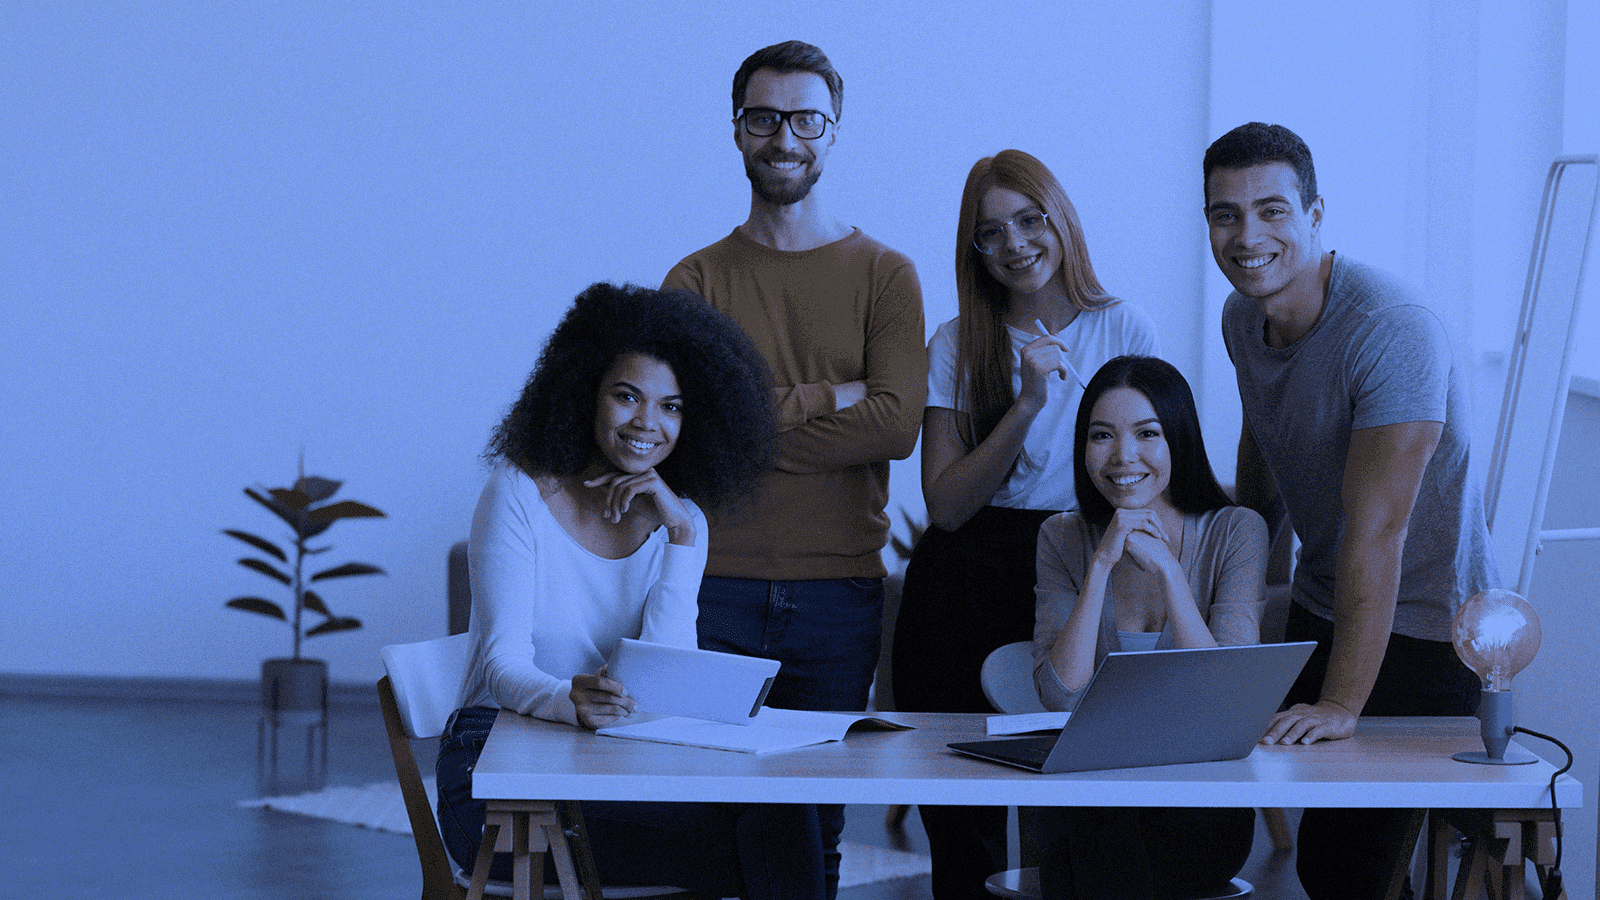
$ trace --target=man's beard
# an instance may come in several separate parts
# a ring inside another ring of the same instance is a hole
[[[745,162],[746,173],[756,195],[766,202],[775,205],[784,206],[796,203],[804,199],[821,176],[820,168],[810,167],[806,176],[797,181],[773,179],[769,180],[769,172],[765,166],[765,160],[753,160],[747,158]]]

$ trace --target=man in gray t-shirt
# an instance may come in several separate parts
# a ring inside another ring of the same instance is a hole
[[[1319,232],[1324,212],[1307,147],[1282,126],[1249,123],[1217,139],[1204,158],[1206,214],[1214,260],[1235,289],[1224,305],[1221,331],[1236,372],[1244,414],[1237,478],[1240,502],[1263,513],[1274,527],[1285,511],[1302,544],[1294,579],[1289,638],[1317,640],[1318,650],[1263,739],[1268,744],[1349,738],[1360,715],[1468,715],[1477,706],[1477,679],[1455,656],[1450,640],[1451,618],[1462,600],[1500,582],[1489,551],[1481,489],[1469,479],[1467,409],[1442,322],[1391,276],[1322,249]],[[1355,897],[1378,892],[1379,871],[1358,874],[1349,867],[1384,855],[1371,843],[1398,839],[1398,821],[1380,811],[1321,811],[1303,817],[1298,867],[1309,897]]]

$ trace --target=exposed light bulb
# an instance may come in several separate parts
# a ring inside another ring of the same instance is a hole
[[[1486,752],[1468,751],[1455,754],[1454,758],[1462,761],[1499,764],[1531,762],[1531,758],[1507,759],[1505,754],[1514,728],[1511,687],[1513,678],[1531,662],[1541,644],[1542,632],[1537,614],[1524,598],[1509,590],[1493,589],[1478,593],[1461,605],[1452,622],[1452,640],[1459,658],[1477,674],[1483,686],[1478,713]]]
[[[1493,589],[1476,594],[1465,602],[1453,619],[1452,638],[1459,658],[1478,675],[1486,691],[1509,691],[1513,677],[1532,661],[1541,643],[1542,633],[1538,617],[1531,606],[1523,597],[1509,590]]]

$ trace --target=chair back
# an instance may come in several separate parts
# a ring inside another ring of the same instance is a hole
[[[1039,697],[1033,678],[1033,658],[1031,641],[1020,641],[1007,644],[995,649],[986,657],[981,670],[981,684],[985,696],[999,713],[1014,714],[1045,712],[1045,707]]]
[[[410,741],[439,737],[458,702],[473,648],[471,634],[459,634],[439,639],[382,647],[381,656],[387,674],[376,684],[396,772],[412,830],[423,875],[422,900],[465,900],[467,874],[459,871],[446,850]],[[650,886],[600,887],[600,895],[607,900],[662,897],[684,892],[679,888]],[[486,895],[511,897],[512,885],[508,882],[488,881]],[[545,885],[544,898],[562,898],[560,886]]]
[[[456,710],[473,648],[472,636],[466,633],[417,643],[389,645],[381,648],[381,656],[393,690],[406,735],[413,739],[426,739],[440,736],[450,715]]]
[[[466,894],[456,881],[456,869],[445,848],[410,741],[439,737],[457,702],[472,650],[472,636],[465,634],[422,642],[387,646],[380,651],[387,674],[376,684],[395,768],[412,831],[423,876],[422,900],[460,900]]]

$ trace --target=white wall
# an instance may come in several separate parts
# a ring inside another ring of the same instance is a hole
[[[338,1],[247,5],[192,2],[9,4],[0,36],[0,277],[7,299],[0,337],[0,582],[8,615],[0,634],[0,672],[247,678],[290,643],[279,625],[221,608],[226,598],[271,587],[232,563],[241,549],[220,528],[274,529],[240,488],[288,482],[302,450],[311,472],[348,479],[347,494],[384,508],[391,518],[336,526],[330,560],[374,561],[390,575],[329,585],[329,602],[367,627],[310,643],[342,682],[376,678],[378,646],[443,632],[445,548],[464,535],[483,473],[476,454],[571,295],[595,279],[655,282],[681,256],[723,235],[745,215],[748,194],[728,124],[730,74],[751,49],[793,36],[822,45],[846,78],[845,121],[820,188],[842,218],[909,254],[921,270],[930,327],[953,315],[952,232],[963,176],[977,157],[1016,146],[1051,164],[1078,206],[1105,285],[1156,313],[1166,353],[1195,380],[1220,475],[1230,478],[1238,405],[1216,327],[1224,284],[1210,261],[1201,218],[1200,154],[1212,138],[1250,118],[1289,124],[1313,146],[1328,208],[1327,246],[1405,273],[1457,317],[1450,325],[1479,381],[1479,432],[1491,427],[1500,392],[1492,356],[1517,305],[1542,175],[1552,153],[1600,151],[1600,15],[1593,4],[1498,0],[1365,0],[1285,6],[1260,0],[1142,0],[1135,4],[800,2],[613,3],[577,12],[509,0],[421,8]],[[915,458],[895,466],[892,504],[922,516]],[[1586,858],[1568,847],[1569,883],[1587,883]]]
[[[655,283],[679,257],[723,235],[747,213],[748,193],[729,124],[729,81],[741,58],[762,45],[797,36],[824,47],[846,79],[844,126],[821,186],[841,217],[910,254],[922,273],[930,326],[955,314],[950,260],[960,187],[974,159],[1014,145],[1053,166],[1080,208],[1104,283],[1157,311],[1170,354],[1192,372],[1202,333],[1193,220],[1166,213],[1176,197],[1192,196],[1204,133],[1205,5],[1199,0],[1147,2],[1139,15],[999,3],[981,19],[911,3],[866,6],[892,28],[871,26],[854,3],[799,3],[623,4],[571,13],[519,2],[390,7],[348,2],[257,5],[190,3],[12,5],[0,41],[0,99],[5,155],[0,274],[8,296],[0,356],[0,466],[8,485],[0,494],[0,578],[10,615],[0,634],[0,672],[252,677],[259,659],[288,651],[286,628],[221,607],[226,598],[273,587],[232,562],[245,548],[218,533],[225,526],[272,532],[274,521],[240,493],[245,484],[287,484],[303,449],[309,472],[347,479],[346,493],[389,512],[389,519],[338,524],[330,557],[382,564],[390,575],[328,585],[334,610],[365,619],[364,630],[311,641],[339,681],[374,680],[379,646],[443,631],[445,548],[464,535],[483,473],[477,455],[495,419],[515,395],[553,321],[582,286],[599,278]],[[895,502],[921,512],[914,459],[895,468]]]

